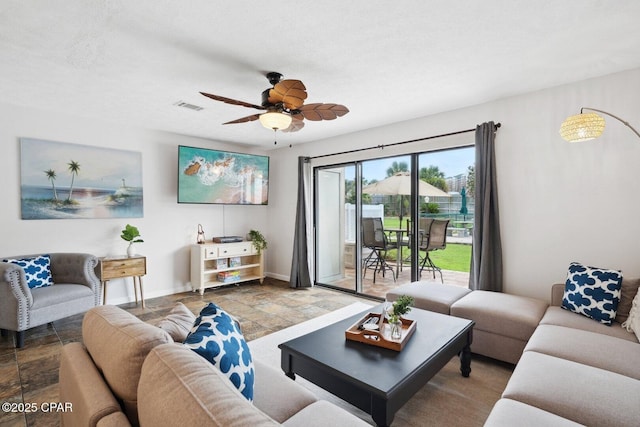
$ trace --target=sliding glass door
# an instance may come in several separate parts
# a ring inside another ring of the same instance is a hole
[[[469,183],[473,181],[473,147],[414,154],[314,168],[316,283],[352,292],[383,298],[389,290],[402,284],[421,279],[442,280],[443,274],[462,286],[467,285],[471,246],[470,235],[473,222],[473,203]],[[427,247],[430,223],[435,219],[448,222],[442,232],[456,250],[453,258],[445,256],[446,241],[436,249]],[[451,268],[455,273],[441,272]]]
[[[356,276],[356,252],[355,248],[356,240],[356,218],[355,205],[352,199],[355,195],[355,174],[356,166],[352,164],[341,166],[315,169],[315,207],[316,275],[318,283],[324,284],[354,292],[358,292]]]

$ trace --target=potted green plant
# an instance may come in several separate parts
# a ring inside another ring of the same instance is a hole
[[[252,243],[257,252],[258,255],[260,255],[262,251],[267,248],[267,242],[266,240],[260,231],[251,229],[248,234],[248,238]]]
[[[402,324],[400,317],[409,312],[414,301],[413,297],[406,295],[401,295],[386,310],[389,323],[391,327],[391,339],[401,339],[401,334]]]
[[[122,233],[120,237],[124,240],[129,242],[129,246],[127,248],[127,253],[128,257],[134,257],[135,251],[133,245],[135,243],[140,243],[144,242],[141,236],[137,227],[127,224],[125,228],[121,233]]]

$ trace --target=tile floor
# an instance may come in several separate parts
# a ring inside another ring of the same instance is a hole
[[[151,324],[163,318],[177,302],[181,302],[197,314],[206,303],[213,301],[239,318],[246,338],[251,340],[332,311],[363,299],[352,295],[319,287],[302,290],[293,290],[288,287],[288,283],[267,278],[262,286],[254,282],[212,290],[207,290],[202,298],[199,293],[189,292],[146,300],[146,309],[132,302],[119,306]],[[0,338],[0,403],[34,403],[38,407],[45,402],[58,402],[58,374],[60,350],[65,343],[82,340],[81,331],[82,314],[31,329],[25,333],[25,346],[15,350],[13,334]],[[59,425],[59,414],[38,410],[30,413],[12,413],[0,412],[0,426],[45,426],[50,427]]]

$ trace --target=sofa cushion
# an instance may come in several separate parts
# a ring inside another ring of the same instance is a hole
[[[628,331],[633,331],[638,339],[640,340],[640,291],[639,289],[632,302],[632,307],[629,314],[628,319],[621,325]]]
[[[526,346],[524,351],[534,351],[565,359],[614,372],[640,380],[640,364],[629,362],[633,360],[640,360],[640,344],[607,335],[555,325],[539,325]]]
[[[618,271],[585,266],[579,263],[574,262],[569,265],[562,304],[563,308],[586,316],[605,324],[610,325],[615,318],[620,298],[620,290],[622,282],[622,274]]]
[[[502,397],[518,401],[585,425],[600,426],[637,427],[640,416],[640,381],[616,373],[532,351],[526,351],[522,356],[506,387]]]
[[[230,315],[213,303],[209,303],[200,313],[184,342],[185,346],[191,349],[217,367],[223,374],[227,376],[238,389],[250,402],[253,398],[253,389],[255,372],[250,351],[240,329]]]
[[[459,299],[471,292],[468,288],[443,284],[433,281],[419,281],[402,285],[391,290],[386,295],[386,300],[392,302],[402,295],[408,295],[414,298],[413,306],[425,310],[446,314],[450,314],[450,306]]]
[[[622,323],[626,321],[630,313],[632,306],[632,302],[637,293],[640,291],[640,278],[623,278],[621,289],[620,301],[617,309],[616,318],[616,322]]]
[[[195,321],[196,317],[185,305],[179,302],[167,315],[157,323],[157,326],[167,332],[172,338],[176,342],[182,343],[186,338],[192,327]]]
[[[368,427],[371,425],[343,409],[326,401],[320,400],[306,407],[283,423],[283,426],[290,427],[324,427],[329,426],[352,427]]]
[[[483,427],[510,427],[514,426],[523,427],[577,427],[582,425],[535,407],[524,403],[509,399],[501,398],[493,407],[489,416],[485,422]]]
[[[173,343],[171,337],[164,331],[139,319],[130,313],[115,306],[105,305],[93,308],[86,313],[82,325],[82,331],[83,341],[96,366],[104,377],[113,393],[122,403],[124,411],[133,424],[137,425],[137,390],[142,365],[150,350],[158,345],[166,343]]]
[[[254,397],[253,404],[275,421],[282,423],[307,406],[318,400],[315,394],[283,374],[282,370],[273,368],[257,359],[254,359],[255,375],[256,379],[254,387]],[[273,391],[277,389],[277,393]]]
[[[153,349],[145,361],[142,370],[139,389],[139,417],[141,425],[154,426],[190,426],[253,427],[274,426],[278,424],[249,402],[228,379],[225,375],[203,358],[185,347],[176,345],[162,345]],[[287,399],[285,394],[280,398]],[[274,394],[280,391],[272,390]]]
[[[53,285],[53,281],[50,268],[51,264],[50,255],[47,254],[38,256],[25,258],[11,259],[5,259],[2,261],[18,265],[24,270],[26,280],[28,287],[32,289],[49,286]]]
[[[639,342],[634,334],[625,330],[619,323],[615,322],[610,326],[597,322],[585,316],[571,312],[556,306],[549,306],[539,324],[549,324],[563,326],[607,335],[635,342]]]
[[[468,319],[475,321],[474,331],[481,330],[505,336],[527,341],[537,326],[547,307],[547,303],[536,299],[496,292],[476,290],[471,292],[452,304],[451,309],[451,315]]]

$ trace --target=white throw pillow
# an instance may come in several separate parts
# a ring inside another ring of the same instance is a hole
[[[622,325],[627,331],[631,332],[633,331],[640,342],[640,288],[633,300],[631,309],[628,318]]]

